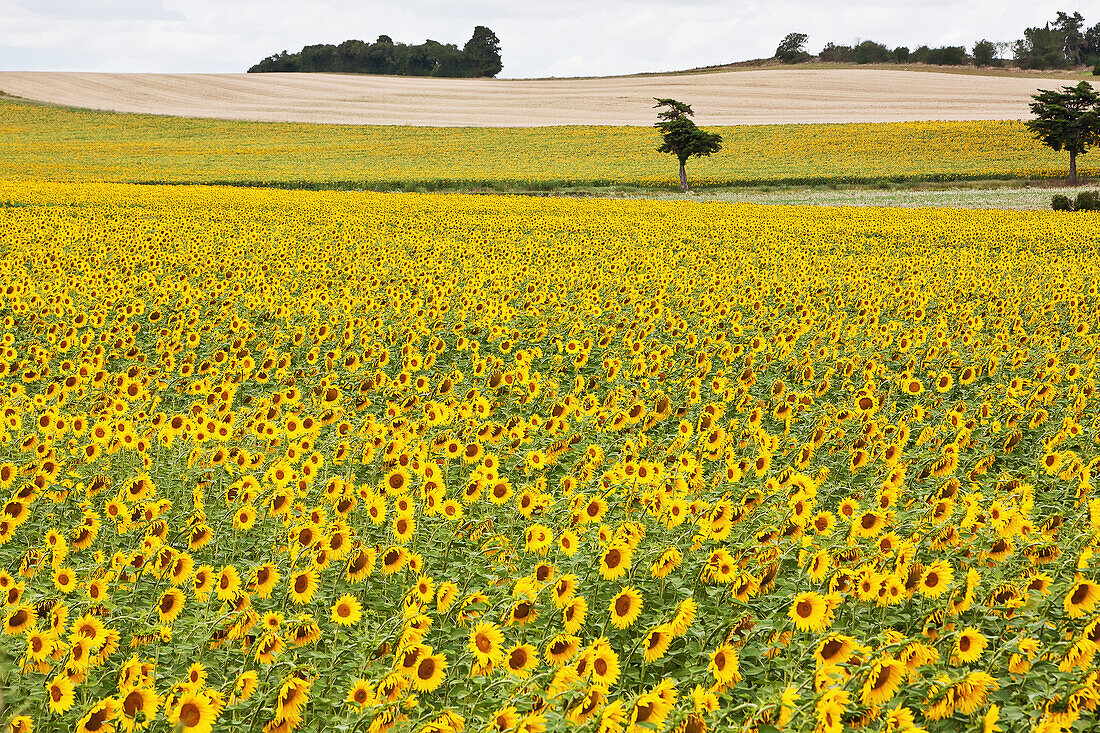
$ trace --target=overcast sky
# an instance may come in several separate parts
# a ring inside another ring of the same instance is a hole
[[[427,38],[462,46],[478,23],[490,27],[500,37],[505,77],[602,75],[671,70],[771,56],[779,40],[792,30],[810,35],[808,50],[815,53],[828,41],[848,44],[869,38],[890,45],[971,45],[977,40],[1012,41],[1022,36],[1023,28],[1053,19],[1057,10],[1080,9],[1090,26],[1100,21],[1100,0],[1071,3],[1040,0],[541,0],[212,0],[0,0],[0,69],[141,72],[240,72],[269,54],[286,49],[294,51],[309,43],[338,43],[350,37],[370,41],[385,33],[398,42],[421,43]]]

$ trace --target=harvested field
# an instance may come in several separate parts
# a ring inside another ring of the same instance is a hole
[[[103,110],[260,121],[451,126],[648,125],[653,121],[652,98],[665,96],[689,101],[698,110],[697,123],[709,125],[841,122],[887,122],[933,120],[998,120],[1027,118],[1029,97],[1039,88],[1050,88],[1067,82],[1051,79],[863,69],[769,69],[682,75],[545,80],[447,79],[320,74],[119,74],[52,72],[0,72],[0,88],[7,94],[38,101]]]

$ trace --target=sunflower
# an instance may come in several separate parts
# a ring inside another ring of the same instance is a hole
[[[407,544],[415,532],[416,526],[415,520],[411,517],[403,516],[397,516],[394,521],[392,527],[393,535],[397,542],[403,545]]]
[[[507,625],[512,626],[520,626],[528,624],[536,618],[538,614],[532,601],[525,599],[516,603],[512,608],[507,620]]]
[[[616,544],[608,548],[600,557],[600,574],[606,580],[614,580],[622,577],[630,569],[632,551],[628,545]]]
[[[654,578],[659,579],[664,579],[680,565],[682,561],[682,554],[676,547],[670,547],[664,551],[660,557],[651,564],[651,573]]]
[[[356,582],[361,580],[370,575],[373,571],[376,558],[376,551],[372,548],[362,548],[352,553],[345,570],[346,579],[350,582]]]
[[[355,597],[350,594],[344,594],[331,608],[331,620],[342,626],[352,626],[359,622],[362,617],[362,605]]]
[[[458,587],[454,582],[448,581],[441,582],[436,590],[436,608],[438,613],[445,613],[453,606],[457,599],[458,595]]]
[[[235,597],[241,589],[241,577],[234,566],[227,564],[218,575],[215,590],[218,596],[218,601],[227,601]]]
[[[26,640],[27,644],[27,656],[32,660],[36,662],[43,662],[54,651],[55,644],[52,638],[47,634],[36,629],[32,629],[27,632]]]
[[[990,706],[982,718],[982,733],[1000,733],[1004,730],[997,724],[1000,714],[1000,707],[995,704]]]
[[[411,679],[414,689],[419,692],[431,692],[441,685],[445,677],[444,670],[448,664],[443,654],[424,654],[418,661]]]
[[[553,600],[556,607],[561,608],[569,604],[575,596],[577,588],[577,577],[573,574],[566,574],[561,576],[555,581],[553,591]]]
[[[249,504],[240,507],[234,512],[233,519],[233,525],[236,530],[247,531],[251,529],[254,525],[257,517],[257,513],[255,508]]]
[[[239,675],[235,683],[230,699],[230,705],[237,701],[244,702],[250,699],[255,692],[258,686],[258,672],[254,670],[247,670]]]
[[[404,547],[392,546],[383,551],[381,556],[382,562],[382,570],[384,574],[392,574],[398,571],[404,567],[408,561],[408,554]]]
[[[395,656],[395,671],[407,677],[411,676],[415,670],[419,659],[425,655],[430,654],[430,650],[427,646],[417,642],[410,642],[399,648]]]
[[[922,594],[928,597],[935,598],[944,594],[953,581],[954,577],[951,567],[946,560],[938,560],[926,569],[920,580],[919,589]]]
[[[519,722],[521,718],[515,706],[510,706],[512,705],[499,708],[492,713],[489,730],[498,731],[506,731],[513,730]]]
[[[50,712],[54,714],[63,714],[73,707],[75,699],[75,684],[66,676],[57,676],[46,684]]]
[[[281,576],[277,567],[272,563],[268,562],[261,565],[254,571],[253,582],[249,585],[257,598],[264,599],[268,598],[274,590]]]
[[[808,591],[796,595],[787,614],[789,618],[800,631],[818,633],[824,630],[831,622],[830,606],[826,598],[819,593]]]
[[[643,656],[646,663],[652,662],[662,658],[666,652],[673,638],[673,634],[671,629],[668,624],[663,624],[649,631],[645,638],[644,643]]]
[[[10,719],[6,733],[33,733],[33,718],[27,715],[19,715]]]
[[[818,667],[845,664],[850,658],[857,646],[857,642],[854,637],[837,634],[831,634],[820,641],[814,653],[814,658]]]
[[[643,603],[641,595],[635,588],[629,586],[624,588],[610,600],[609,607],[611,615],[611,622],[616,628],[623,629],[627,628],[633,624],[641,613]]]
[[[195,599],[201,603],[206,601],[213,591],[215,580],[214,571],[212,567],[208,565],[201,565],[194,573],[192,577],[192,583]]]
[[[157,604],[157,610],[161,623],[172,623],[179,615],[184,605],[185,597],[183,593],[176,588],[170,588],[162,594]]]
[[[671,706],[658,695],[651,692],[638,697],[630,714],[628,731],[660,730],[667,716]]]
[[[547,646],[546,658],[549,665],[553,667],[561,666],[574,657],[580,648],[581,638],[567,634],[559,634],[551,639]]]
[[[309,693],[310,681],[293,675],[284,680],[276,699],[276,709],[275,714],[276,720],[286,721],[293,728],[297,728],[301,723],[301,715],[302,711],[309,701]]]
[[[603,640],[601,639],[594,643],[590,663],[590,671],[592,684],[603,688],[608,689],[618,681],[621,671],[621,666],[617,653]]]
[[[382,485],[383,491],[391,495],[399,495],[407,492],[410,486],[410,473],[404,468],[399,466],[388,473],[384,479]]]
[[[717,685],[726,686],[740,681],[741,677],[739,673],[739,659],[735,649],[726,642],[716,649],[710,658],[708,669],[714,678]]]
[[[37,615],[34,607],[26,604],[22,604],[17,606],[10,612],[5,621],[4,626],[4,634],[13,636],[24,633],[35,626],[37,619]]]
[[[538,663],[537,649],[530,644],[514,645],[504,653],[507,671],[511,674],[521,678],[526,678]]]
[[[871,665],[870,671],[861,689],[860,698],[863,705],[869,707],[881,705],[893,698],[906,676],[906,668],[904,664],[895,659],[888,657],[877,661]]]
[[[1092,612],[1100,597],[1100,586],[1090,580],[1080,579],[1071,587],[1064,600],[1063,606],[1065,611],[1070,618],[1079,618]]]
[[[563,624],[566,633],[573,634],[578,633],[583,626],[587,615],[587,601],[581,596],[575,596],[563,610]]]
[[[495,665],[504,658],[503,641],[503,635],[499,627],[490,622],[481,622],[470,633],[467,647],[474,655],[479,666],[488,667]]]
[[[690,597],[683,600],[679,605],[676,613],[669,625],[674,636],[678,637],[684,635],[693,623],[695,619],[697,611],[697,602]]]
[[[966,627],[958,636],[952,650],[951,663],[956,666],[973,662],[981,657],[988,643],[987,639],[975,627]]]
[[[207,672],[205,666],[200,662],[196,662],[191,664],[188,670],[184,684],[187,689],[196,690],[201,689],[205,684],[207,677]]]
[[[356,706],[361,710],[376,704],[377,700],[373,687],[370,682],[362,678],[357,678],[353,682],[345,701]]]
[[[134,688],[124,694],[120,700],[121,714],[121,724],[124,730],[130,731],[147,728],[156,716],[160,700],[154,691],[143,686]]]
[[[53,582],[56,589],[63,594],[67,594],[73,591],[77,585],[77,578],[74,572],[70,568],[62,567],[53,571]]]
[[[886,519],[881,513],[874,511],[866,511],[858,514],[854,519],[851,528],[851,533],[853,537],[860,538],[868,538],[877,536],[882,530],[886,523]]]
[[[78,722],[75,730],[81,733],[104,732],[114,730],[110,723],[119,715],[120,709],[117,701],[113,698],[108,697],[97,702]]]
[[[317,575],[313,569],[306,569],[297,573],[291,577],[290,586],[290,597],[293,602],[299,605],[309,603],[312,599],[318,587]]]
[[[179,553],[173,560],[169,573],[169,581],[174,586],[182,586],[189,579],[194,568],[194,561],[191,555],[187,553]]]

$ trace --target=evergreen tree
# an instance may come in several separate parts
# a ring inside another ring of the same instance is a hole
[[[1056,151],[1064,150],[1070,154],[1070,185],[1077,185],[1076,157],[1086,153],[1089,147],[1100,144],[1100,97],[1090,84],[1082,80],[1077,86],[1065,86],[1060,90],[1041,90],[1033,97],[1036,101],[1030,104],[1031,111],[1037,117],[1024,123],[1035,137]]]
[[[666,108],[658,113],[658,121],[655,125],[661,133],[663,141],[657,152],[673,154],[679,160],[679,182],[684,193],[689,191],[685,165],[689,157],[706,157],[720,150],[722,139],[720,135],[700,130],[690,118],[694,113],[690,106],[672,99],[664,98],[655,98],[655,108]]]
[[[488,28],[480,25],[475,27],[472,37],[465,45],[463,50],[466,58],[466,67],[467,75],[475,77],[493,77],[501,71],[503,67],[500,54],[500,42],[496,35]]]

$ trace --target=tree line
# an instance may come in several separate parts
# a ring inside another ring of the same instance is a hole
[[[1026,28],[1022,38],[1012,43],[992,41],[985,39],[975,42],[969,54],[965,46],[949,46],[931,47],[923,45],[912,50],[905,46],[890,48],[878,42],[867,40],[848,46],[828,42],[816,57],[804,51],[808,36],[801,33],[790,33],[780,42],[774,57],[785,63],[797,63],[816,59],[823,62],[844,62],[860,64],[883,63],[921,63],[935,65],[956,65],[995,66],[1004,64],[1003,55],[1011,49],[1014,65],[1029,69],[1061,69],[1087,65],[1100,69],[1100,22],[1088,28],[1080,11],[1069,13],[1059,11],[1053,20],[1040,27]]]
[[[445,44],[429,39],[422,44],[412,45],[393,41],[390,36],[380,35],[373,44],[352,38],[337,45],[329,44],[308,45],[296,53],[283,52],[270,56],[248,69],[248,73],[279,72],[327,72],[449,77],[493,77],[503,69],[500,53],[500,41],[492,30],[480,25],[475,27],[472,36],[461,49],[456,44]]]

